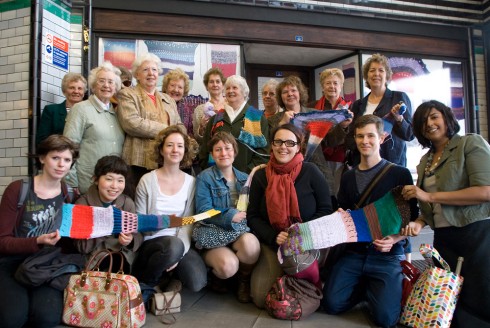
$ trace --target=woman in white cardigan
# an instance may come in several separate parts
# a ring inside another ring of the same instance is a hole
[[[197,152],[197,143],[187,135],[182,125],[173,125],[161,131],[157,136],[155,151],[159,168],[144,175],[137,186],[135,200],[137,213],[147,214],[189,216],[194,214],[194,204],[195,178],[183,172],[180,168],[190,165]],[[137,277],[139,281],[153,287],[159,285],[168,278],[170,272],[174,271],[183,285],[193,291],[199,291],[207,284],[207,275],[206,266],[197,252],[190,248],[192,225],[182,227],[164,229],[154,232],[145,234],[143,244],[135,261],[133,274]]]

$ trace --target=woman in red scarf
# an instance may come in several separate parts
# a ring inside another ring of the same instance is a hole
[[[265,169],[258,170],[254,175],[251,185],[247,215],[248,224],[261,243],[261,253],[251,279],[251,294],[253,301],[259,308],[263,308],[266,295],[276,278],[284,274],[283,269],[280,265],[277,255],[278,247],[286,240],[287,234],[286,229],[292,224],[299,222],[305,222],[331,213],[332,209],[329,189],[325,179],[320,171],[314,164],[303,161],[304,137],[301,131],[291,124],[285,124],[274,129],[271,135],[271,158]],[[318,265],[315,259],[308,268],[295,275],[299,278],[307,279],[316,284],[320,283]]]

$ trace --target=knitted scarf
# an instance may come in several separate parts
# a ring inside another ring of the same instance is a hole
[[[297,153],[290,162],[283,164],[279,164],[273,155],[266,167],[266,175],[268,183],[265,193],[267,209],[269,220],[273,228],[277,231],[283,231],[293,224],[302,222],[300,214],[297,196],[294,183],[301,170],[304,159],[302,153]]]

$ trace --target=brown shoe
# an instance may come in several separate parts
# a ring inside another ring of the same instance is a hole
[[[217,277],[211,272],[209,275],[209,280],[208,284],[209,288],[215,292],[223,294],[228,292],[228,289],[226,285],[226,281],[225,279],[221,279]]]
[[[252,299],[250,295],[250,276],[247,277],[247,278],[239,276],[238,286],[237,293],[237,298],[239,302],[244,303],[249,303],[253,300]]]

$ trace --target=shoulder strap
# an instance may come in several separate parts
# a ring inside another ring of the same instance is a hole
[[[25,201],[29,190],[30,188],[31,181],[30,178],[26,178],[28,179],[22,179],[17,206],[17,208],[18,210],[23,207]]]
[[[364,205],[364,203],[374,187],[379,181],[388,171],[394,164],[390,162],[383,168],[383,169],[379,171],[375,177],[371,182],[365,189],[361,196],[360,200],[355,204],[355,208],[357,209]]]

